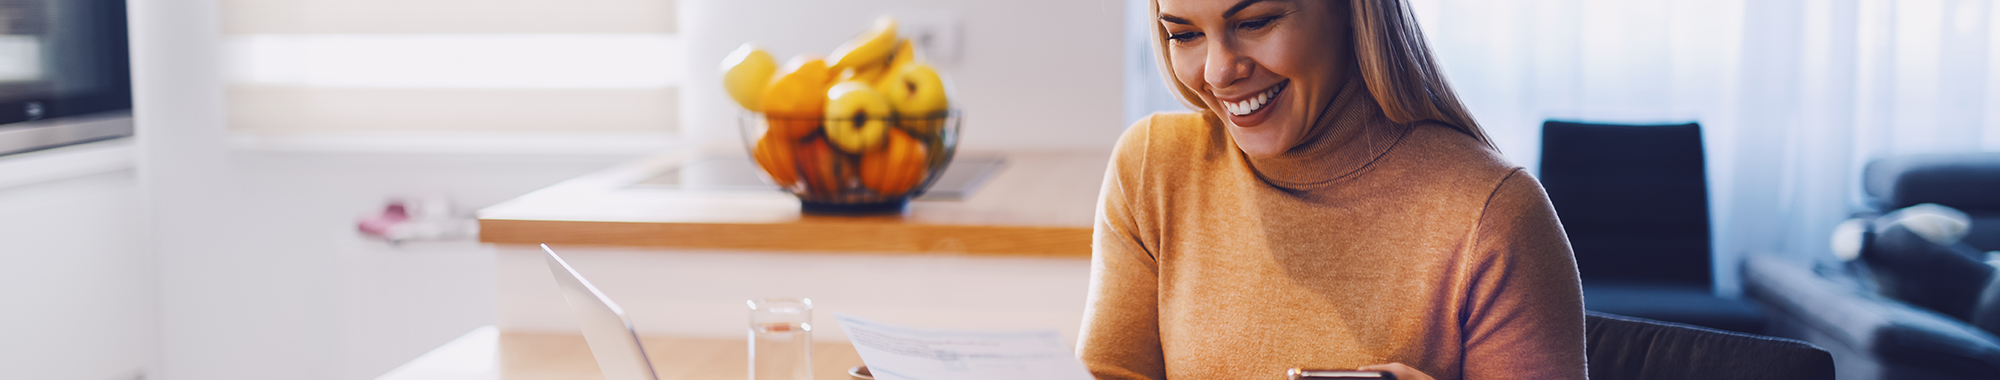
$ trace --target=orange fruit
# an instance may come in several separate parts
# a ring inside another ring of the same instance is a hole
[[[891,128],[888,133],[884,147],[863,154],[859,170],[862,184],[884,195],[897,195],[907,193],[926,177],[929,162],[926,144],[897,129]]]
[[[791,139],[801,138],[819,129],[831,75],[823,59],[806,56],[793,57],[774,77],[762,95],[760,101],[765,116],[770,128]]]
[[[759,139],[754,149],[753,158],[778,186],[790,190],[798,181],[798,167],[794,158],[796,147],[792,140],[778,134],[767,133]]]
[[[815,137],[798,146],[797,155],[797,166],[809,193],[816,196],[831,196],[840,192],[848,176],[855,171],[852,162],[830,146],[824,138]]]

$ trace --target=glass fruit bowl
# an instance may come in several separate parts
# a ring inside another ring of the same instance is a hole
[[[794,117],[747,112],[740,119],[744,142],[767,182],[798,196],[804,211],[812,213],[874,213],[899,211],[937,181],[954,157],[962,120],[959,110],[947,110],[922,117],[828,118],[817,115]]]

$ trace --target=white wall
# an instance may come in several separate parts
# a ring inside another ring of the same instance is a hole
[[[724,55],[745,42],[756,42],[770,49],[781,61],[802,53],[825,55],[841,43],[865,30],[877,15],[886,13],[948,11],[962,20],[962,55],[958,66],[942,68],[956,86],[955,104],[966,111],[962,146],[969,149],[1108,150],[1123,130],[1123,1],[1115,0],[918,1],[914,0],[683,0],[679,5],[679,26],[686,50],[681,98],[681,131],[693,141],[711,149],[742,152],[736,116],[742,110],[722,91],[718,66]]]
[[[284,379],[371,379],[469,330],[493,322],[493,270],[490,250],[470,242],[390,245],[361,238],[354,228],[357,218],[379,210],[391,196],[450,197],[469,209],[487,205],[636,156],[625,154],[542,155],[445,153],[423,154],[268,151],[233,149],[227,131],[215,0],[162,0],[132,3],[137,133],[140,150],[138,180],[144,201],[145,244],[157,261],[157,352],[148,378],[173,380]]]
[[[232,185],[211,187],[208,197],[144,197],[127,155],[130,141],[111,141],[0,158],[0,215],[0,256],[10,263],[0,268],[0,354],[0,379],[123,380],[144,376],[157,379],[367,379],[383,373],[475,327],[494,323],[495,281],[492,249],[467,241],[389,244],[360,237],[353,222],[392,196],[450,197],[469,208],[493,203],[633,157],[616,155],[520,155],[356,153],[229,150],[217,168]],[[154,254],[191,239],[220,242],[178,262],[156,262]],[[64,164],[97,171],[21,184],[17,175]],[[146,222],[148,212],[187,202],[208,207]],[[126,169],[103,172],[92,155],[105,151],[126,161]],[[169,182],[183,174],[148,165],[146,177]],[[179,239],[148,238],[147,229],[177,231]],[[176,291],[171,303],[161,302],[161,291]],[[160,318],[165,311],[179,314],[173,319]]]
[[[162,309],[174,316],[162,318],[161,379],[371,379],[476,327],[494,323],[497,292],[492,248],[469,241],[419,242],[394,245],[362,237],[355,229],[356,220],[379,210],[390,197],[448,197],[465,212],[636,157],[615,155],[598,156],[362,153],[229,150],[214,168],[228,185],[206,187],[207,194],[154,199],[153,210],[176,209],[162,204],[201,205],[205,210],[155,218],[155,231],[176,231],[177,237],[155,236],[156,250],[162,253]],[[204,246],[190,252],[173,252],[171,245],[192,245],[189,240],[205,240]],[[151,172],[171,182],[178,171]]]

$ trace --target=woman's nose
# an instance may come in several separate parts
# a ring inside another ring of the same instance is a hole
[[[1209,44],[1209,50],[1204,67],[1204,79],[1211,88],[1225,87],[1249,75],[1253,69],[1254,65],[1249,58],[1239,53],[1235,43],[1226,38],[1217,38],[1214,43]]]

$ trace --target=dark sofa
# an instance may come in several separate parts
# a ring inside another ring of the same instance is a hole
[[[1722,331],[1693,326],[1597,312],[1586,312],[1586,346],[1589,378],[1599,380],[1705,379],[1709,380],[1823,380],[1835,378],[1836,366],[1829,353],[1807,342],[1773,337]]]
[[[1855,214],[1864,223],[1883,213],[1929,203],[1962,211],[1972,223],[1960,242],[1947,245],[1924,242],[1899,225],[1886,229],[1866,228],[1859,258],[1845,262],[1828,253],[1814,253],[1812,261],[1780,259],[1788,255],[1750,255],[1743,267],[1744,294],[1762,305],[1770,319],[1766,334],[1805,340],[1828,350],[1840,365],[1840,379],[2000,379],[2000,338],[1972,324],[1983,288],[1999,281],[1984,261],[1985,251],[2000,250],[2000,153],[1899,156],[1870,163],[1862,174],[1870,208]],[[1921,261],[1898,260],[1909,252],[1885,252],[1921,244],[1922,253],[1935,256]],[[1925,282],[1917,285],[1885,286],[1884,281]],[[1913,262],[1922,265],[1896,267]]]

